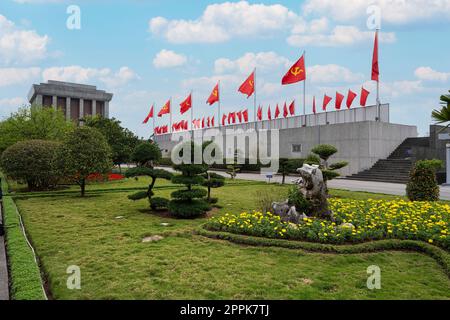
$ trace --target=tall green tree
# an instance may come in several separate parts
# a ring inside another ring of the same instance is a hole
[[[98,129],[105,137],[112,150],[112,162],[121,169],[121,164],[130,162],[133,151],[139,142],[139,138],[126,128],[123,128],[120,121],[114,118],[109,119],[99,116],[85,118],[85,125],[91,127]]]
[[[10,117],[0,123],[0,153],[10,146],[11,146],[20,141],[29,140],[44,140],[61,141],[64,137],[66,133],[72,131],[76,127],[74,123],[67,121],[63,113],[52,108],[36,106],[30,107],[21,107],[17,112],[12,113]]]
[[[92,174],[105,174],[112,168],[111,153],[111,149],[102,133],[96,129],[86,126],[76,128],[73,132],[68,133],[58,152],[57,161],[58,166],[63,175],[68,179],[79,185],[81,190],[81,196],[85,197],[85,189],[87,177]]]
[[[447,127],[450,126],[450,94],[445,95],[442,95],[440,99],[441,101],[442,108],[439,110],[434,110],[432,113],[432,117],[434,121],[438,124],[443,124],[448,122]],[[449,92],[450,93],[450,89]]]

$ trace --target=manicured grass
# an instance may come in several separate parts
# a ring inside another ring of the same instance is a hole
[[[17,204],[24,217],[27,229],[37,250],[54,298],[59,299],[447,299],[450,291],[450,281],[441,266],[430,257],[419,253],[389,251],[377,253],[345,254],[322,254],[276,247],[258,247],[244,246],[221,240],[210,239],[193,233],[205,223],[207,219],[187,220],[176,220],[149,214],[147,201],[131,202],[126,196],[132,192],[107,192],[81,199],[75,194],[51,198],[39,198],[17,199]],[[219,196],[221,209],[214,211],[214,215],[257,209],[255,205],[258,194],[268,186],[261,184],[238,184],[213,190],[213,196]],[[382,290],[369,291],[366,287],[367,276],[366,271],[369,265],[378,265],[382,271]],[[77,264],[81,269],[81,290],[67,290],[66,285],[66,268]],[[269,186],[272,193],[282,199],[286,197],[287,186]],[[154,243],[141,243],[143,238],[152,235],[161,235],[165,237],[162,241]],[[170,197],[171,189],[156,189],[156,196]],[[339,191],[339,196],[351,197],[353,193]],[[168,227],[161,226],[163,222],[170,223]]]

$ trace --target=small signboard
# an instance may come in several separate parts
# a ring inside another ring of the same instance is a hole
[[[269,181],[267,182],[270,183],[271,181],[272,178],[273,180],[273,173],[268,173],[267,172],[266,177]]]

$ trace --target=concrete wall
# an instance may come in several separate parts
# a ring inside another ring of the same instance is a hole
[[[371,121],[362,122],[337,124],[309,127],[292,128],[279,130],[279,142],[271,142],[272,148],[278,146],[280,157],[293,158],[306,158],[313,147],[319,144],[330,144],[336,146],[340,152],[333,157],[332,161],[347,161],[351,164],[346,168],[342,169],[341,174],[345,176],[357,173],[373,166],[378,160],[386,158],[407,138],[417,136],[417,127],[411,126]],[[170,157],[170,153],[176,142],[171,140],[171,134],[162,135],[156,136],[155,140],[159,145],[165,157]],[[293,152],[293,145],[301,145],[301,152]],[[182,134],[174,134],[174,137],[181,136]],[[224,148],[226,154],[229,151]]]

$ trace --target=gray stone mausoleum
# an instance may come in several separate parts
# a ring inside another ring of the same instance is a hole
[[[109,117],[109,102],[112,100],[113,94],[102,90],[98,90],[96,86],[49,80],[47,83],[34,84],[31,88],[28,97],[29,102],[33,105],[52,107],[63,112],[68,120],[76,121],[86,116],[96,115],[100,115],[107,118]]]

